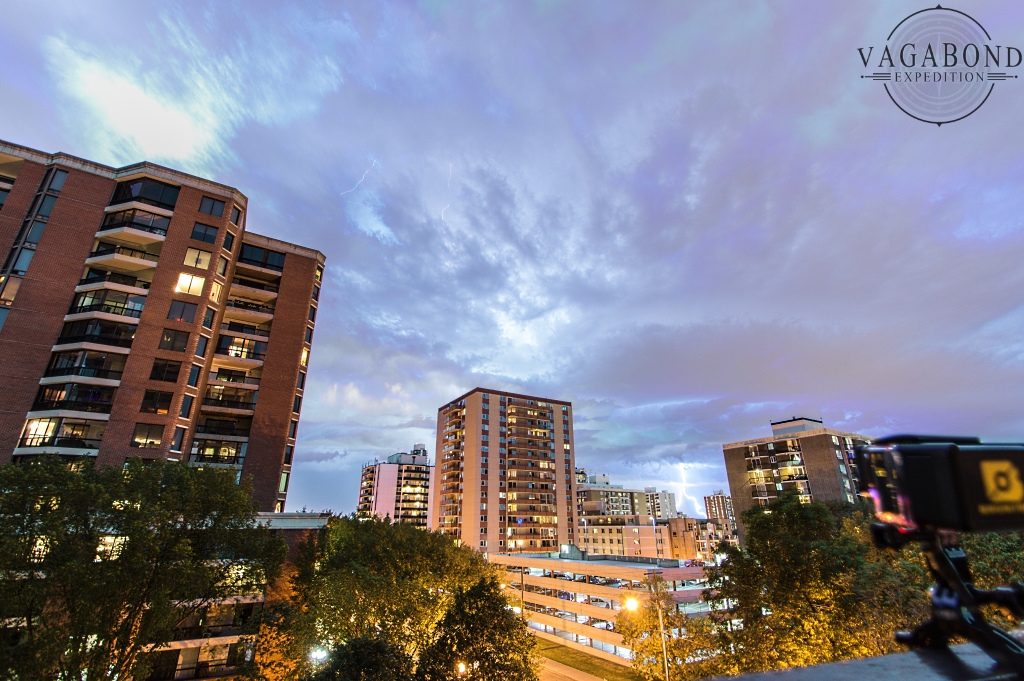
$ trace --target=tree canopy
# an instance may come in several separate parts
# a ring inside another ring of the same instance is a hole
[[[286,551],[283,540],[255,522],[256,510],[246,485],[236,486],[234,473],[210,469],[198,470],[179,462],[131,460],[123,469],[86,464],[71,466],[56,456],[29,463],[0,466],[0,674],[21,679],[55,679],[144,678],[148,667],[144,651],[168,643],[182,620],[213,602],[231,595],[259,593],[278,572]]]

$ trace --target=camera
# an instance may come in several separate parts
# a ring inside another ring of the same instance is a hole
[[[977,644],[998,662],[1024,678],[1024,647],[1011,635],[987,622],[981,607],[989,603],[1003,607],[1024,620],[1024,584],[1012,583],[992,589],[978,589],[973,582],[966,553],[960,548],[958,531],[978,532],[1024,530],[1024,444],[983,444],[978,438],[898,435],[855,447],[860,492],[873,501],[877,520],[871,527],[872,538],[878,548],[898,549],[911,542],[919,542],[935,582],[931,590],[932,617],[909,632],[898,632],[896,640],[917,647],[946,647],[950,640],[961,636]]]
[[[902,531],[927,528],[963,531],[1001,531],[1024,530],[1024,444],[982,444],[978,438],[903,435],[879,439],[868,445],[860,445],[855,449],[861,494],[870,497],[874,504],[878,520]]]

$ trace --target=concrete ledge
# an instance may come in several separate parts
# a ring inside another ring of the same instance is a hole
[[[621,665],[628,668],[632,666],[631,661],[614,654],[577,643],[560,637],[556,635],[530,628],[530,633],[537,637],[542,638],[582,653],[610,662]]]
[[[1016,674],[1002,670],[979,648],[971,643],[944,650],[917,650],[910,652],[795,669],[752,674],[728,678],[746,681],[982,681],[1014,681],[1018,679]]]

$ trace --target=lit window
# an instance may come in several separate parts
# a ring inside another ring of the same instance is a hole
[[[300,362],[302,366],[307,366],[308,362],[309,354],[309,348],[303,348],[301,356]]]
[[[222,285],[217,282],[213,282],[210,293],[210,299],[215,302],[219,302],[222,291]]]
[[[162,441],[163,425],[138,423],[135,427],[135,429],[131,443],[131,447],[146,448],[159,448]]]
[[[226,276],[226,272],[228,267],[229,261],[222,256],[220,256],[217,269],[217,273],[222,276]]]
[[[203,269],[208,269],[211,261],[212,253],[194,248],[188,248],[186,254],[184,261],[185,266]]]
[[[179,293],[183,293],[191,295],[202,295],[202,290],[205,284],[205,277],[197,276],[185,273],[181,273],[174,291]]]

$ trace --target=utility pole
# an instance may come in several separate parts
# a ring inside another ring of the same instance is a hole
[[[664,666],[664,677],[665,681],[670,681],[669,672],[669,667],[667,654],[666,635],[659,591],[657,587],[657,578],[656,573],[653,569],[650,573],[650,585],[657,609],[658,615]]]

